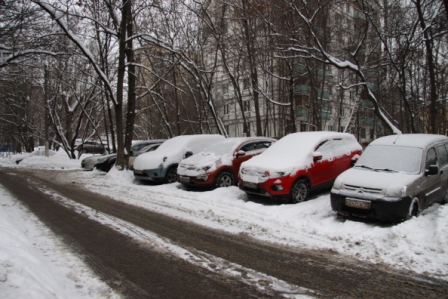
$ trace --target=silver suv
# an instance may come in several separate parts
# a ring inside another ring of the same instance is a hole
[[[335,180],[331,193],[331,204],[333,210],[344,216],[353,216],[377,219],[385,221],[396,222],[408,219],[419,214],[424,209],[436,202],[446,202],[448,187],[448,137],[442,135],[420,134],[404,134],[382,137],[372,142],[365,150],[353,168],[344,172]]]

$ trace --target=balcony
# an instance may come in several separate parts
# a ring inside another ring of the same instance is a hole
[[[305,85],[296,85],[294,90],[296,94],[309,94],[310,88],[309,86]]]
[[[304,118],[308,117],[308,109],[304,108],[296,108],[296,117],[306,117]]]
[[[295,70],[300,73],[304,73],[307,72],[307,69],[305,65],[300,64],[296,64],[295,66]]]
[[[366,16],[363,12],[357,11],[355,11],[353,15],[353,18],[356,19],[360,20],[365,21],[367,20]]]
[[[331,71],[330,70],[318,69],[317,71],[317,75],[320,77],[331,77],[332,75]]]
[[[364,126],[373,126],[374,124],[374,119],[372,118],[361,118],[359,121],[359,125]]]
[[[331,112],[329,111],[322,111],[321,118],[323,120],[327,120],[331,119]]]
[[[319,90],[317,91],[318,95],[319,98],[327,100],[330,99],[331,94],[330,91],[326,90]]]

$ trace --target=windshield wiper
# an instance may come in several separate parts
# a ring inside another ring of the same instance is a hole
[[[374,168],[364,165],[355,165],[355,167],[366,168],[366,169],[375,170]]]
[[[373,169],[377,171],[394,172],[399,172],[396,170],[386,168],[383,168],[385,169]]]

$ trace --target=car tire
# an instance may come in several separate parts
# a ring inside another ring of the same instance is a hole
[[[215,186],[218,188],[223,187],[227,187],[235,185],[235,180],[233,174],[228,171],[221,171],[216,178],[215,182]]]
[[[177,167],[170,167],[167,172],[165,178],[165,183],[172,183],[177,181]]]
[[[442,205],[447,204],[448,204],[448,194],[445,196],[444,196],[440,202]]]
[[[418,216],[420,211],[419,208],[419,202],[417,198],[414,198],[410,205],[407,217],[406,216],[406,220],[410,219],[415,216],[416,217]]]
[[[308,198],[309,190],[309,186],[305,179],[298,179],[293,185],[291,189],[290,196],[290,201],[293,203],[299,203],[304,201]]]

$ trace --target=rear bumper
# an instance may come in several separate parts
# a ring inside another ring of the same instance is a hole
[[[410,207],[412,200],[410,197],[406,197],[393,201],[388,201],[375,199],[369,200],[360,197],[359,200],[370,201],[370,208],[366,209],[350,207],[345,204],[346,195],[331,193],[330,197],[331,199],[331,206],[333,210],[346,217],[357,217],[371,219],[375,219],[388,222],[398,222],[406,219],[409,213]],[[354,198],[352,195],[350,198]]]

